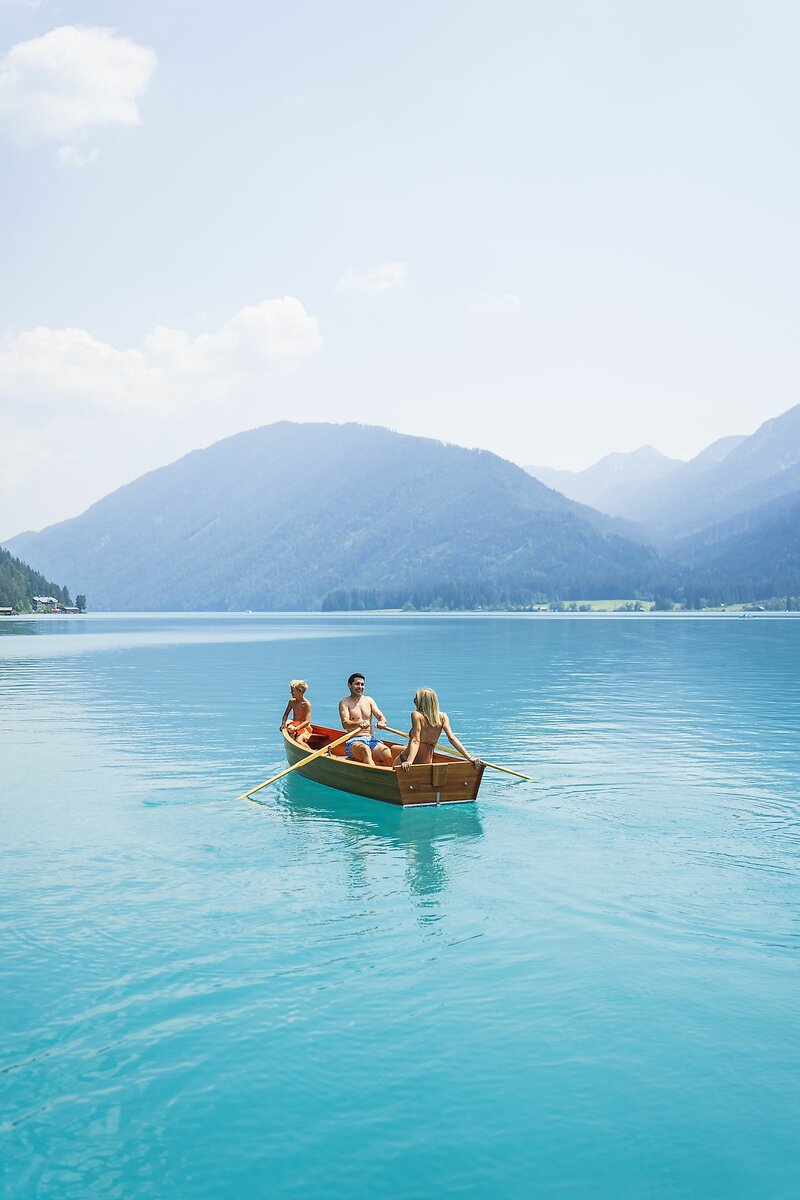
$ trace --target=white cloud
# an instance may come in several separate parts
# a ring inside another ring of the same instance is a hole
[[[185,331],[159,327],[145,340],[145,349],[153,359],[179,374],[244,370],[260,362],[299,359],[321,348],[322,339],[316,319],[308,314],[300,301],[293,297],[282,297],[243,308],[217,330],[190,338]]]
[[[359,292],[366,295],[373,295],[405,287],[410,277],[410,266],[404,262],[386,262],[375,268],[360,270],[352,266],[347,269],[336,284],[336,290],[347,292]]]
[[[490,313],[504,313],[512,311],[522,306],[523,301],[517,294],[510,293],[494,294],[482,293],[479,297],[476,307],[479,311]]]
[[[243,428],[264,424],[294,412],[291,399],[301,384],[292,368],[319,350],[323,343],[317,321],[295,297],[282,297],[243,308],[218,327],[194,336],[185,329],[160,327],[147,336],[140,347],[115,348],[82,329],[37,328],[18,333],[0,345],[0,534],[4,536],[82,511],[89,503],[132,477]],[[328,411],[323,397],[319,408]]]
[[[261,374],[267,364],[291,363],[318,350],[323,344],[317,321],[295,297],[284,297],[243,308],[217,330],[192,338],[182,329],[157,328],[144,341],[142,348],[116,349],[81,329],[55,330],[41,327],[12,336],[0,352],[0,390],[5,396],[4,406],[22,425],[70,412],[122,413],[139,409],[189,409],[214,400],[241,381]]]
[[[0,61],[0,132],[12,143],[25,145],[40,141],[59,142],[58,159],[61,165],[80,166],[96,157],[96,151],[85,146],[88,133],[97,127],[111,125],[134,126],[142,123],[136,102],[144,92],[157,63],[155,52],[104,27],[60,25],[41,37],[16,44]]]
[[[243,308],[216,334],[201,335],[196,341],[201,342],[206,338],[213,352],[236,350],[250,352],[267,359],[302,357],[320,348],[322,340],[316,319],[309,316],[300,301],[293,297],[265,300],[257,305]]]
[[[64,411],[65,404],[72,410],[111,410],[147,403],[154,391],[157,379],[143,352],[136,350],[118,350],[94,338],[82,329],[52,330],[44,326],[12,336],[0,354],[0,389],[5,395],[5,406],[16,409],[17,415],[36,421]]]

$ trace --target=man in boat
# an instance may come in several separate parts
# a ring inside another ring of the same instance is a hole
[[[348,680],[349,694],[339,702],[339,714],[343,730],[353,732],[353,737],[345,741],[345,753],[348,758],[372,766],[390,767],[392,763],[392,755],[388,746],[373,736],[372,721],[374,717],[378,729],[384,728],[387,722],[385,717],[371,697],[364,694],[365,678],[361,673],[353,673]]]

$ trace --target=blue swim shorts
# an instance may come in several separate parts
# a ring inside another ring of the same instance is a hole
[[[345,744],[345,753],[348,758],[352,758],[352,748],[355,743],[361,743],[367,746],[371,751],[381,744],[380,740],[372,736],[361,735],[349,739]]]

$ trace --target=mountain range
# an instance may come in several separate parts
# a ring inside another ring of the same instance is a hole
[[[48,576],[64,578],[87,595],[94,609],[193,610],[308,610],[337,608],[518,606],[540,601],[663,595],[697,603],[699,597],[738,601],[800,593],[800,405],[763,424],[751,437],[722,437],[686,464],[663,456],[651,447],[607,457],[584,472],[550,472],[538,467],[543,480],[495,455],[363,425],[278,423],[235,435],[140,478],[102,499],[77,518],[9,540],[8,548]],[[591,499],[598,509],[575,498]]]
[[[687,463],[665,457],[649,446],[630,453],[608,455],[582,472],[555,472],[535,467],[525,468],[534,476],[574,498],[639,526],[639,535],[669,552],[678,540],[694,535],[739,513],[757,509],[771,501],[800,490],[800,404],[766,422],[750,437],[732,436],[720,438]]]
[[[93,505],[82,515],[39,532],[19,535],[6,544],[30,563],[77,582],[95,609],[192,610],[300,610],[335,607],[400,605],[462,607],[530,602],[530,598],[627,596],[640,587],[658,586],[662,568],[656,551],[618,535],[613,520],[566,498],[498,456],[367,426],[281,422],[230,437],[134,481]]]
[[[735,598],[758,598],[800,592],[800,554],[796,522],[800,515],[800,404],[763,424],[749,437],[733,436],[719,439],[686,464],[665,459],[648,447],[627,455],[609,455],[583,472],[572,472],[567,482],[572,495],[590,496],[599,509],[628,521],[627,533],[658,548],[692,589]],[[549,483],[554,475],[540,470],[540,477]],[[613,478],[613,487],[603,485]]]

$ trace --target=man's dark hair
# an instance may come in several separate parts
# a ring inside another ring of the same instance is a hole
[[[365,681],[365,677],[361,672],[357,672],[350,675],[348,679],[348,687],[352,686],[354,680],[359,678]]]

